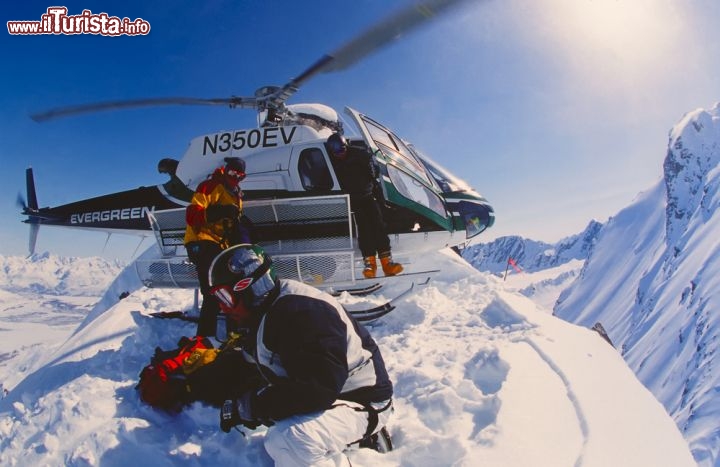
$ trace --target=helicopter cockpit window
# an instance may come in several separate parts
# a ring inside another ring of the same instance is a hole
[[[406,173],[388,164],[388,174],[394,186],[402,196],[426,207],[443,217],[447,216],[444,205],[438,195],[415,179]]]
[[[300,179],[304,189],[309,191],[326,192],[332,189],[333,183],[330,171],[322,151],[318,148],[309,148],[303,150],[300,155],[298,165]]]
[[[375,124],[371,121],[365,118],[364,123],[377,147],[382,150],[385,155],[399,165],[403,167],[425,182],[431,185],[433,184],[427,174],[424,166],[397,136]]]
[[[469,192],[476,193],[474,189],[463,180],[455,176],[431,159],[412,144],[409,144],[409,148],[411,149],[418,159],[420,159],[441,188],[443,192]]]
[[[376,143],[380,143],[394,150],[397,150],[393,141],[387,131],[375,125],[371,122],[365,119],[365,124],[371,135],[371,136]]]

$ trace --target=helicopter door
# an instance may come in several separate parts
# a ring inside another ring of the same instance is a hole
[[[368,145],[375,153],[375,158],[378,163],[382,177],[382,187],[385,200],[392,204],[408,209],[432,221],[447,231],[455,230],[451,215],[440,193],[440,189],[430,176],[422,163],[398,136],[385,127],[369,118],[346,106],[346,111],[353,119]]]

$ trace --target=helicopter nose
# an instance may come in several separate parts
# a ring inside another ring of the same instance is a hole
[[[481,233],[493,225],[495,220],[494,209],[487,203],[480,201],[469,201],[463,200],[458,203],[458,211],[464,223],[466,231],[466,237],[471,238]]]

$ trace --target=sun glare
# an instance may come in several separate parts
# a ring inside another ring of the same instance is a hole
[[[672,14],[671,4],[664,0],[549,0],[545,2],[557,16],[553,22],[558,27],[557,34],[574,52],[582,52],[601,58],[613,57],[625,64],[650,65],[664,54],[678,32],[678,21]]]
[[[564,3],[566,26],[579,41],[586,41],[589,46],[603,46],[614,49],[621,49],[636,44],[638,40],[646,41],[648,29],[651,29],[652,24],[637,3],[618,0],[578,0]]]
[[[543,0],[532,5],[539,39],[545,52],[550,54],[564,67],[566,79],[575,84],[583,83],[577,88],[601,96],[635,95],[632,90],[645,87],[650,83],[657,83],[667,71],[668,60],[683,53],[679,44],[683,42],[683,23],[677,9],[679,3],[669,0]]]

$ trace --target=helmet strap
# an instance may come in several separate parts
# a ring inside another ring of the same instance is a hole
[[[251,285],[255,283],[258,279],[268,272],[272,264],[271,260],[268,256],[264,256],[264,260],[262,264],[253,272],[251,276],[252,280]]]

